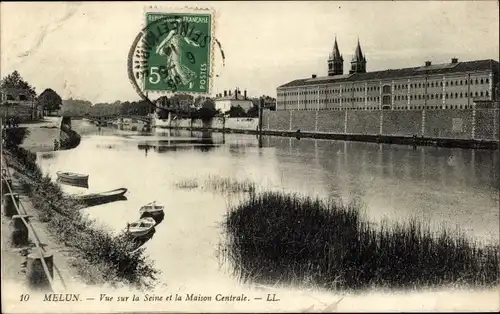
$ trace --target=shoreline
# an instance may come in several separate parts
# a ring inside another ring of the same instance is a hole
[[[258,131],[249,129],[211,128],[183,127],[172,127],[154,126],[158,130],[164,129],[165,130],[172,129],[194,131],[210,131],[218,133],[230,133],[247,134],[269,136],[291,137],[299,139],[306,138],[347,141],[402,145],[421,146],[429,146],[451,148],[478,149],[499,150],[499,141],[478,140],[468,139],[436,138],[415,137],[384,135],[352,134],[322,133],[318,132],[305,132],[289,131],[267,130]]]
[[[12,181],[11,191],[19,194],[19,208],[25,212],[24,214],[30,215],[29,222],[35,231],[35,235],[30,227],[29,230],[29,245],[24,247],[18,248],[12,247],[9,238],[13,228],[9,220],[2,216],[2,261],[8,265],[7,269],[2,266],[2,275],[6,279],[10,279],[23,282],[25,284],[26,258],[28,254],[37,252],[33,239],[40,243],[43,251],[49,253],[53,256],[54,266],[53,265],[54,273],[52,279],[55,285],[54,290],[62,291],[66,289],[70,290],[75,287],[83,284],[82,278],[77,273],[77,271],[71,262],[71,249],[63,245],[58,244],[54,237],[42,221],[40,221],[37,211],[33,205],[25,190],[22,188],[18,172],[11,167],[7,165]],[[19,263],[18,267],[14,266]]]
[[[56,264],[70,292],[70,286],[79,287],[86,286],[90,288],[103,285],[118,287],[134,286],[140,289],[156,284],[154,277],[157,271],[142,250],[133,254],[128,249],[131,244],[127,237],[120,237],[109,234],[103,229],[94,225],[94,221],[88,219],[80,212],[81,204],[65,197],[59,186],[43,173],[36,162],[36,152],[46,151],[53,151],[53,147],[48,150],[50,143],[53,139],[47,137],[47,130],[53,132],[53,128],[40,128],[40,123],[35,126],[21,126],[30,132],[25,139],[36,138],[44,138],[44,142],[34,143],[37,145],[22,144],[11,149],[2,148],[2,167],[8,167],[12,177],[12,189],[20,195],[19,205],[26,210],[27,214],[31,215],[30,220],[36,231],[36,235],[53,256],[54,260],[54,269],[53,280],[57,279],[58,271]],[[23,257],[11,250],[10,245],[2,245],[2,260],[8,260],[6,267],[2,267],[2,276],[14,280],[24,270],[15,266],[24,263]],[[2,244],[8,244],[9,235],[11,231],[10,220],[2,216]],[[107,260],[107,254],[113,250],[117,254],[115,260]],[[131,265],[134,269],[120,269],[120,263]],[[102,243],[98,251],[95,247],[95,243]],[[46,201],[48,195],[52,195],[50,203]],[[30,229],[29,240],[34,239]],[[25,251],[31,249],[27,247]]]

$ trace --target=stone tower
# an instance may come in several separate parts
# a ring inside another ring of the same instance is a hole
[[[349,72],[350,74],[357,73],[366,73],[366,59],[363,54],[360,46],[359,39],[358,40],[357,46],[355,52],[355,53],[351,62],[351,69]]]
[[[331,55],[329,56],[328,63],[328,76],[341,75],[343,74],[343,58],[339,51],[336,36],[333,49]]]

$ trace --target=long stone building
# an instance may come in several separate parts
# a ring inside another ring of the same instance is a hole
[[[499,62],[492,59],[461,62],[456,58],[452,58],[449,63],[439,64],[432,64],[430,60],[416,67],[370,72],[366,72],[367,60],[358,41],[351,63],[350,73],[344,74],[344,61],[335,38],[333,50],[328,60],[328,75],[323,77],[312,76],[308,78],[294,80],[277,88],[277,103],[276,110],[422,110],[445,109],[470,109],[475,102],[485,102],[498,101]]]

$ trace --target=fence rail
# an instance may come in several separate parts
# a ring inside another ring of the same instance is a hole
[[[8,180],[12,178],[6,160],[2,153],[1,158],[1,170],[2,180],[5,180],[9,192],[16,210],[21,219],[25,225],[31,232],[34,239],[34,243],[37,250],[40,255],[40,259],[46,276],[50,285],[52,291],[56,292],[54,280],[50,273],[48,266],[44,258],[44,254],[46,251],[43,247],[41,242],[31,222],[26,220],[22,215],[27,215],[27,212],[21,202],[16,202],[12,188]],[[67,287],[61,273],[53,261],[53,268],[56,272],[60,280],[64,290],[67,290]]]

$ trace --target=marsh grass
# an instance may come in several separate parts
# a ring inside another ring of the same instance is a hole
[[[253,193],[255,192],[256,188],[255,184],[249,180],[242,180],[242,181],[230,178],[218,176],[219,175],[209,175],[205,181],[200,184],[197,179],[184,179],[174,183],[174,186],[180,189],[194,189],[199,188],[213,192],[227,195],[228,194]]]
[[[222,249],[222,258],[230,263],[235,274],[242,280],[274,285],[281,283],[298,284],[330,289],[357,290],[374,287],[385,288],[411,288],[416,289],[435,286],[483,286],[499,284],[499,246],[483,246],[457,230],[451,231],[443,227],[437,231],[431,231],[430,227],[415,220],[404,223],[374,225],[364,220],[358,205],[341,205],[332,201],[323,201],[318,199],[279,192],[267,192],[260,194],[254,194],[229,211],[224,226],[227,237]]]
[[[180,189],[193,189],[198,188],[198,181],[195,179],[185,179],[174,183],[174,186]]]
[[[252,181],[248,180],[239,181],[235,179],[214,175],[210,175],[206,181],[203,187],[214,192],[231,194],[232,193],[254,193],[256,189],[255,185]]]
[[[83,208],[82,203],[66,198],[58,185],[52,181],[49,176],[44,176],[36,163],[36,155],[26,150],[16,147],[5,153],[10,165],[20,173],[20,179],[34,207],[38,212],[40,220],[47,223],[49,230],[59,243],[71,248],[73,257],[72,262],[84,280],[89,284],[131,285],[141,289],[153,287],[156,283],[156,276],[159,272],[154,266],[153,262],[146,258],[144,254],[144,249],[136,249],[135,245],[127,235],[121,234],[114,236],[106,230],[82,215],[79,209]]]

